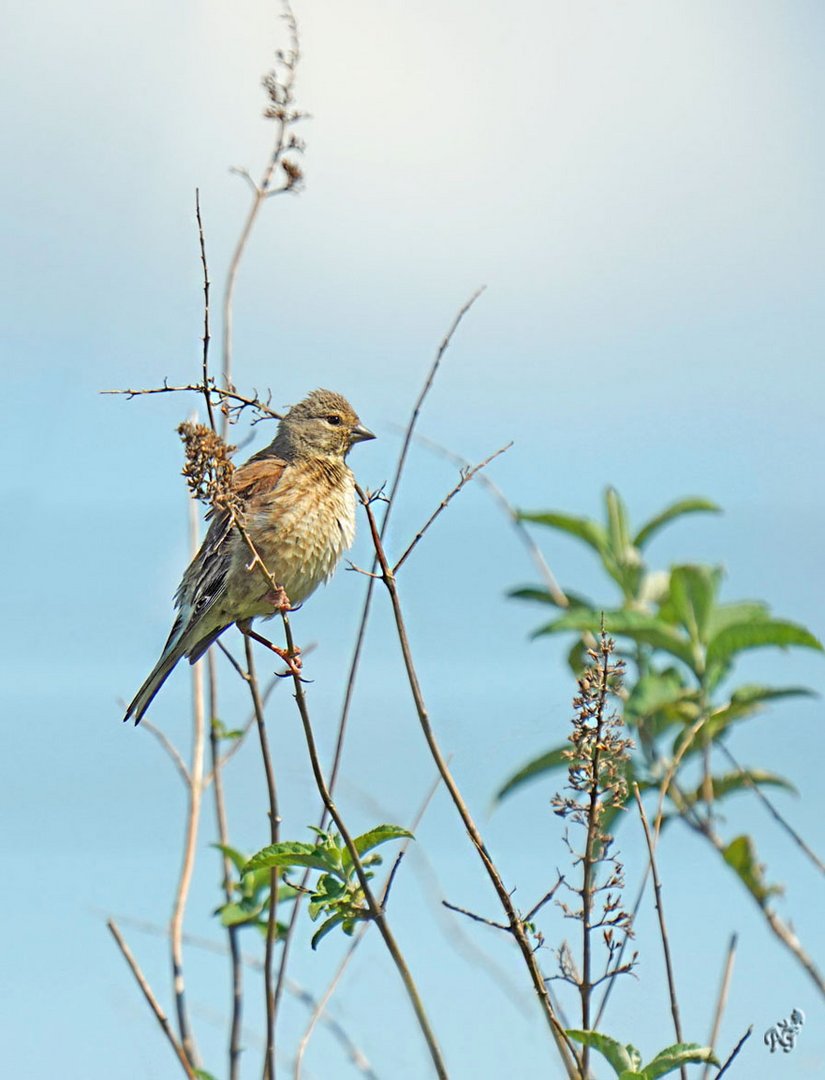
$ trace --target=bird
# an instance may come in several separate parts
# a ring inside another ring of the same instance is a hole
[[[267,618],[301,603],[332,575],[344,551],[352,545],[355,533],[356,500],[355,479],[345,459],[354,444],[375,438],[342,394],[319,388],[291,408],[280,421],[273,441],[233,472],[231,482],[237,510],[214,506],[206,516],[212,520],[202,545],[185,572],[173,600],[178,613],[158,661],[128,707],[124,719],[139,723],[161,687],[183,656],[193,665],[229,626],[236,624],[246,633],[253,618]],[[268,582],[235,521],[234,513],[270,576]],[[274,593],[270,581],[279,587]]]

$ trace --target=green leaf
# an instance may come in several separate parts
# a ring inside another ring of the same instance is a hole
[[[765,703],[787,697],[803,696],[816,697],[816,692],[808,688],[800,687],[775,688],[753,684],[740,686],[734,691],[727,705],[721,706],[712,713],[706,729],[709,735],[714,739],[734,722],[752,715],[761,711]]]
[[[650,1062],[643,1069],[643,1075],[649,1080],[654,1080],[678,1069],[683,1065],[690,1063],[707,1063],[719,1067],[719,1063],[714,1056],[711,1047],[702,1047],[697,1044],[689,1043],[679,1043],[671,1046],[662,1051]]]
[[[603,613],[606,632],[614,636],[625,636],[666,652],[681,660],[693,669],[694,657],[690,642],[677,630],[652,614],[630,610],[615,610],[602,613],[593,610],[579,609],[562,614],[554,621],[533,632],[533,637],[572,630],[579,631],[587,630],[596,635],[600,632]]]
[[[359,855],[363,855],[374,848],[389,841],[399,839],[414,839],[412,832],[400,826],[388,824],[382,824],[353,839],[354,846]],[[345,860],[348,856],[348,851],[345,855]]]
[[[494,800],[498,803],[517,788],[528,781],[568,765],[570,761],[565,756],[569,748],[569,743],[545,753],[529,762],[507,780],[495,795]]]
[[[227,740],[236,740],[242,737],[244,733],[244,729],[228,729],[224,723],[218,717],[212,718],[212,729],[217,738]]]
[[[788,621],[766,618],[759,621],[734,623],[721,630],[710,640],[707,650],[707,666],[722,664],[739,652],[749,649],[770,646],[784,647],[799,646],[823,651],[823,647],[819,640],[804,627]]]
[[[638,1064],[638,1053],[632,1045],[625,1046],[614,1039],[598,1032],[575,1029],[569,1029],[565,1032],[569,1037],[582,1044],[595,1049],[602,1054],[618,1075],[624,1071],[633,1070]]]
[[[528,512],[518,511],[519,520],[545,525],[567,533],[585,542],[601,556],[605,554],[608,548],[608,538],[605,529],[598,523],[589,518],[573,516],[552,511],[542,512]]]
[[[706,499],[697,497],[689,497],[678,501],[670,505],[646,523],[635,536],[633,543],[637,548],[642,549],[657,532],[672,521],[687,514],[699,512],[721,513],[721,507]]]
[[[535,587],[525,586],[510,591],[506,594],[509,598],[533,601],[558,606],[554,596],[549,590]],[[593,606],[589,600],[579,594],[564,589],[564,594],[568,601],[568,605],[562,605],[563,611],[570,608],[583,607],[589,608]]]
[[[195,1069],[194,1074],[197,1080],[216,1080],[214,1075],[203,1069]]]
[[[686,629],[692,641],[697,644],[706,644],[709,621],[715,604],[715,600],[721,573],[719,569],[701,565],[686,565],[672,568],[670,583],[670,600],[679,621]]]
[[[209,845],[220,851],[229,858],[232,863],[239,874],[242,874],[248,860],[248,857],[229,845],[224,845],[216,843]]]
[[[752,623],[769,618],[770,613],[767,605],[760,601],[738,601],[736,602],[720,603],[716,604],[710,618],[708,628],[708,639],[713,638],[717,633],[731,625],[738,623]]]
[[[252,905],[235,902],[229,902],[218,909],[221,924],[226,927],[243,925],[256,922],[261,914],[265,905],[261,903]]]
[[[319,943],[335,926],[339,925],[345,921],[345,916],[340,913],[336,913],[322,923],[311,939],[311,947],[313,951],[316,950]]]
[[[399,826],[387,824],[382,824],[353,839],[354,846],[361,857],[369,851],[383,843],[393,840],[405,838],[414,839],[413,833]],[[349,871],[353,864],[348,850],[344,848],[341,853],[344,871]],[[367,866],[367,861],[362,864]]]
[[[688,691],[678,670],[671,667],[661,671],[651,671],[643,675],[632,688],[624,707],[625,719],[629,722],[637,722],[652,716],[669,706],[674,706],[682,702],[686,695],[693,695],[693,691]]]
[[[722,853],[725,860],[739,876],[745,886],[761,906],[764,908],[771,896],[783,892],[780,886],[767,884],[764,875],[764,866],[758,862],[752,838],[747,835],[741,835],[730,842]]]
[[[302,866],[316,869],[327,872],[339,873],[339,869],[323,848],[313,844],[298,842],[282,842],[264,848],[249,859],[243,869],[244,873],[266,868]]]
[[[604,494],[606,515],[610,546],[614,555],[618,560],[623,561],[626,553],[631,546],[628,514],[625,504],[614,487],[607,487]]]
[[[750,790],[753,785],[779,787],[798,795],[797,789],[791,782],[783,777],[765,770],[753,769],[740,772],[731,772],[710,778],[712,786],[714,800],[718,801],[733,793],[744,790]],[[687,796],[690,804],[705,799],[705,784],[701,781],[694,791]]]
[[[736,689],[731,696],[731,704],[748,706],[760,704],[768,701],[797,696],[818,697],[817,692],[804,686],[772,687],[760,684],[744,684]]]

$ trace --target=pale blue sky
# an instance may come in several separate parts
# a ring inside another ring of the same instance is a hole
[[[726,597],[758,597],[822,635],[824,239],[823,7],[816,3],[604,2],[356,2],[297,6],[305,53],[297,89],[307,120],[306,191],[268,206],[241,270],[236,307],[236,380],[289,404],[318,384],[343,391],[380,438],[351,457],[360,481],[374,488],[390,475],[402,424],[452,313],[480,283],[488,289],[460,330],[421,419],[421,431],[475,460],[512,438],[516,445],[491,471],[515,504],[596,514],[605,483],[620,488],[638,519],[681,494],[705,494],[725,507],[725,517],[685,522],[651,548],[657,563],[700,558],[727,566]],[[104,929],[104,913],[164,923],[178,867],[182,794],[175,774],[147,734],[120,726],[120,704],[141,683],[169,628],[172,594],[186,559],[185,508],[176,425],[194,404],[170,397],[129,402],[97,395],[100,388],[193,379],[200,365],[201,297],[192,201],[200,186],[211,272],[217,288],[248,202],[231,164],[258,170],[269,146],[259,79],[281,39],[275,3],[45,2],[6,13],[7,55],[0,71],[5,166],[1,175],[4,496],[7,508],[3,702],[4,940],[0,998],[0,1072],[28,1080],[174,1077],[176,1066]],[[503,599],[507,589],[534,578],[524,553],[482,490],[465,491],[402,574],[403,596],[434,722],[488,839],[525,906],[552,882],[563,853],[541,784],[485,819],[490,796],[510,770],[564,737],[572,692],[560,642],[526,640],[541,614]],[[440,795],[395,886],[391,916],[427,999],[456,1080],[531,1074],[549,1048],[508,943],[467,924],[466,940],[489,953],[518,989],[500,997],[474,954],[455,948],[434,897],[496,913],[492,896]],[[740,1073],[756,1080],[825,1072],[821,1002],[772,939],[740,889],[690,836],[673,833],[661,854],[686,1035],[704,1040],[727,936],[738,929],[741,943],[722,1046],[756,1024]],[[355,710],[340,805],[355,827],[410,818],[433,773],[417,728],[383,602],[376,615]],[[367,940],[334,1010],[383,1078],[428,1076],[426,1057],[394,974],[377,941]],[[736,738],[740,757],[794,777],[802,797],[776,800],[816,848],[823,851],[822,702],[778,706]],[[309,701],[324,750],[331,745],[363,582],[342,572],[295,620],[300,640],[317,640]],[[823,966],[822,883],[752,801],[731,802],[725,832],[753,831],[771,876],[789,887],[779,907]],[[617,993],[604,1028],[653,1054],[670,1034],[658,940],[649,904],[639,926],[640,976]],[[302,740],[285,686],[271,712],[289,833],[298,839],[317,813]],[[191,997],[206,1065],[222,1078],[226,982],[222,960],[188,951]],[[397,551],[453,484],[454,469],[416,449],[391,534]],[[263,779],[251,745],[228,775],[233,839],[249,850],[266,842]],[[217,939],[213,816],[207,807],[189,925]],[[742,675],[824,688],[821,657],[755,653]],[[562,583],[596,592],[593,564],[569,542],[536,534]],[[779,1063],[761,1046],[761,1032],[797,1006],[809,1015],[795,1054]],[[183,744],[188,679],[182,671],[166,687],[152,718]],[[123,924],[163,1002],[170,1003],[164,944]],[[316,955],[296,955],[294,978],[319,991],[344,946],[329,938]],[[306,1062],[312,1076],[355,1076],[323,1033]],[[642,861],[635,821],[618,836],[632,880]],[[249,976],[250,1046],[261,1029],[258,978]],[[245,695],[225,676],[226,714],[246,716]],[[283,1019],[283,1045],[301,1028],[302,1010],[291,1002]],[[353,558],[370,558],[362,526]]]

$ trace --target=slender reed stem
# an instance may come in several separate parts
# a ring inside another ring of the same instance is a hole
[[[707,1045],[714,1051],[717,1042],[723,1016],[727,1001],[734,964],[737,942],[737,934],[733,933],[730,939],[727,951],[726,958],[710,1034]],[[703,1072],[703,1080],[708,1080],[710,1074],[711,1066],[708,1062]]]
[[[197,1067],[197,1053],[189,1022],[186,1004],[182,941],[183,920],[194,867],[203,788],[205,729],[205,712],[203,666],[200,662],[192,666],[192,708],[193,728],[192,759],[189,771],[188,807],[182,864],[170,922],[170,946],[174,993],[181,1045],[192,1065]],[[194,556],[198,548],[199,525],[196,501],[190,500],[189,506],[190,528],[190,547]]]

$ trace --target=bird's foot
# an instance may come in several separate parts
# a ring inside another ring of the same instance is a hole
[[[296,646],[292,650],[286,649],[282,649],[270,643],[270,647],[284,662],[290,671],[281,674],[281,677],[287,677],[290,675],[301,678],[302,666],[301,649]]]
[[[276,610],[282,614],[287,614],[295,610],[292,606],[291,602],[283,586],[278,586],[276,590],[271,591],[267,593],[265,598]]]

